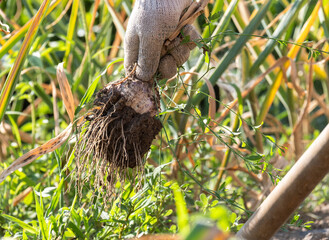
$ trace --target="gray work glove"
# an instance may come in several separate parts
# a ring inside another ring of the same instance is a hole
[[[183,35],[174,40],[167,48],[169,50],[167,55],[163,56],[160,63],[161,51],[165,41],[176,29],[180,18],[183,12],[192,2],[192,0],[136,0],[136,2],[128,23],[125,39],[125,45],[124,49],[125,57],[124,65],[127,74],[131,71],[135,63],[137,63],[136,73],[136,77],[143,81],[151,81],[158,68],[162,78],[169,78],[175,75],[177,71],[177,67],[181,66],[188,59],[190,50],[194,48],[195,44],[191,42],[187,43],[181,44],[183,37],[187,35],[191,35],[191,41],[199,37],[195,29],[189,25],[185,26],[182,31]]]

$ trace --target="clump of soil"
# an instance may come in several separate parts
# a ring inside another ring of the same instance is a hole
[[[155,117],[158,112],[159,103],[159,94],[157,89],[153,88],[152,84],[129,77],[109,84],[97,93],[92,108],[85,117],[85,121],[80,130],[80,135],[76,149],[78,186],[81,194],[81,189],[86,182],[89,182],[91,177],[94,177],[94,187],[105,186],[109,193],[112,193],[111,189],[118,180],[124,180],[129,169],[135,168],[137,174],[143,173],[143,157],[150,148],[152,141],[160,131],[162,127],[161,122]]]

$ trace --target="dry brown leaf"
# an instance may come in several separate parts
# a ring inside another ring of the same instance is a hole
[[[14,198],[13,203],[14,208],[16,206],[33,191],[33,188],[31,187],[29,187],[26,189]]]
[[[60,63],[57,68],[57,79],[59,83],[65,107],[70,118],[71,122],[73,122],[74,116],[75,107],[74,106],[74,99],[72,94],[71,89],[64,71],[63,64],[65,63]]]

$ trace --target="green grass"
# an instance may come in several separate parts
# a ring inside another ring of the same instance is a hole
[[[145,175],[140,188],[136,189],[128,183],[115,186],[116,197],[104,204],[103,190],[85,187],[80,197],[70,180],[75,166],[73,149],[75,138],[70,139],[63,147],[40,157],[30,164],[17,170],[0,183],[0,236],[27,239],[53,239],[58,237],[66,239],[119,239],[158,233],[178,233],[186,239],[201,239],[213,225],[224,231],[236,233],[250,213],[256,209],[272,188],[328,123],[329,113],[328,57],[329,45],[325,39],[329,37],[329,1],[288,0],[284,1],[227,1],[210,1],[205,13],[195,23],[203,37],[180,72],[195,72],[195,74],[182,74],[173,81],[158,80],[157,85],[161,95],[161,112],[158,116],[164,127],[146,157]],[[74,118],[81,116],[91,104],[94,92],[124,75],[123,60],[123,38],[126,20],[131,13],[132,0],[86,1],[57,1],[23,0],[19,1],[0,1],[0,7],[6,17],[0,21],[8,25],[12,34],[0,33],[0,120],[0,171],[5,169],[23,154],[55,137],[67,128],[73,118],[72,108],[68,117],[56,75],[57,66],[63,62],[76,109]],[[328,198],[319,186],[311,196],[320,204]],[[314,206],[308,199],[303,207]]]

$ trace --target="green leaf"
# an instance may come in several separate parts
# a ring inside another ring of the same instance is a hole
[[[71,11],[69,24],[67,33],[66,42],[66,49],[64,59],[64,66],[66,69],[67,65],[68,57],[70,53],[71,49],[71,46],[73,42],[73,37],[75,33],[75,28],[77,17],[78,12],[79,0],[73,0],[72,8]]]
[[[273,137],[269,135],[265,135],[265,136],[271,143],[275,143],[276,142],[274,138]]]
[[[55,193],[52,198],[51,202],[46,212],[46,216],[49,216],[50,213],[54,211],[57,206],[59,202],[60,197],[63,186],[64,180],[64,178],[62,178],[57,188]]]
[[[223,7],[224,3],[224,1],[222,0],[217,0],[213,6],[213,8],[211,14],[213,15],[217,13],[218,12],[222,12]],[[211,33],[212,33],[215,27],[215,24],[210,23],[204,30],[202,36],[204,38],[209,38]]]
[[[180,233],[183,235],[187,235],[190,230],[189,223],[189,219],[187,210],[186,205],[186,203],[184,199],[183,194],[178,184],[176,183],[174,183],[171,187],[174,193],[174,198],[176,207],[177,215],[177,222],[179,229]]]
[[[196,200],[195,203],[198,207],[202,208],[203,207],[203,203],[200,201]]]
[[[200,196],[200,200],[202,201],[204,207],[205,206],[208,204],[208,200],[205,194],[203,192]]]
[[[33,55],[29,55],[27,58],[30,63],[32,66],[36,66],[42,68],[43,68],[43,65],[41,60],[39,56]]]
[[[209,18],[210,21],[215,20],[221,17],[223,12],[222,11],[218,11],[220,12],[217,12],[211,15]]]
[[[11,115],[8,115],[8,117],[11,123],[12,127],[12,131],[13,135],[14,135],[19,147],[23,146],[22,145],[21,139],[18,126],[17,125],[17,124]]]
[[[75,225],[74,223],[70,222],[69,222],[68,226],[76,235],[77,236],[81,239],[84,239],[84,235],[80,229],[80,228]]]
[[[10,221],[17,223],[17,224],[25,230],[36,235],[38,234],[38,230],[26,223],[12,216],[10,216],[6,214],[1,214],[1,216],[9,220]]]
[[[210,63],[209,54],[207,50],[205,53],[205,61],[208,65]]]
[[[42,198],[42,194],[40,194],[40,202],[38,201],[38,197],[36,193],[34,191],[34,197],[36,205],[36,211],[38,220],[42,235],[42,238],[47,240],[48,238],[48,234],[47,236],[48,230],[47,225],[45,219],[43,215],[43,207]]]
[[[313,51],[309,51],[308,56],[308,60],[310,60],[313,56]]]
[[[147,198],[142,200],[136,205],[134,210],[136,211],[142,209],[146,208],[147,207],[151,204],[152,204],[153,200],[152,202],[152,196],[151,196]]]
[[[170,208],[163,216],[165,217],[170,216],[173,212],[172,208],[171,210]]]

